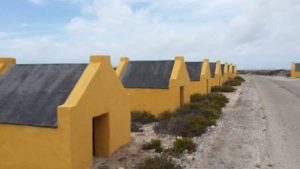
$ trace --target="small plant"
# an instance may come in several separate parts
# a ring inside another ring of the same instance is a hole
[[[157,121],[157,120],[156,116],[155,116],[149,112],[145,111],[133,111],[131,114],[131,121],[134,122],[138,122],[144,124],[155,122]]]
[[[162,153],[163,149],[161,145],[161,140],[157,139],[153,139],[155,140],[151,140],[151,142],[144,144],[142,148],[145,150],[149,150],[154,149],[156,153],[157,152],[160,153],[161,151]]]
[[[173,147],[167,150],[169,152],[173,153],[174,155],[178,155],[182,154],[186,149],[188,152],[188,153],[192,153],[196,151],[197,146],[193,141],[191,138],[176,138],[176,139],[173,143]]]
[[[225,85],[222,86],[216,86],[212,87],[211,91],[214,92],[226,92],[224,93],[234,92],[235,90],[236,89],[231,86]]]
[[[178,165],[172,160],[171,159],[164,156],[155,156],[157,157],[153,157],[147,158],[140,163],[134,168],[138,169],[181,169],[181,166]]]

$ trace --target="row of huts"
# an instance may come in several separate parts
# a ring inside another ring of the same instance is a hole
[[[183,57],[177,57],[173,60],[157,61],[132,61],[125,57],[121,58],[120,62],[115,71],[112,67],[109,56],[91,56],[89,64],[16,64],[16,60],[12,58],[0,58],[0,168],[11,169],[21,168],[28,169],[36,168],[43,169],[84,169],[92,168],[94,156],[109,156],[118,148],[130,142],[130,112],[134,110],[145,110],[157,114],[165,110],[170,110],[189,102],[191,93],[210,93],[211,87],[221,85],[228,79],[236,76],[236,66],[227,64],[223,64],[219,62],[211,63],[206,59],[201,62],[186,62]]]
[[[122,57],[116,71],[117,75],[126,89],[129,95],[131,110],[142,111],[148,111],[156,115],[167,110],[173,110],[182,105],[190,102],[190,96],[195,93],[206,94],[211,92],[211,87],[220,86],[230,78],[236,77],[237,70],[235,65],[225,63],[223,64],[219,61],[210,63],[208,59],[196,62],[185,61],[183,57],[177,57],[173,60],[153,61],[132,61],[126,57]]]

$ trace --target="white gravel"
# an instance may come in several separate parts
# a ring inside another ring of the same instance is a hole
[[[272,165],[270,162],[267,150],[266,133],[266,125],[265,116],[257,93],[252,84],[248,81],[238,88],[238,89],[235,93],[227,94],[228,98],[230,98],[230,103],[223,110],[223,116],[218,122],[216,127],[210,128],[210,131],[200,137],[194,138],[194,141],[199,145],[197,151],[192,154],[186,154],[180,159],[178,161],[184,168],[189,169],[229,169],[233,168],[240,169],[267,168]]]

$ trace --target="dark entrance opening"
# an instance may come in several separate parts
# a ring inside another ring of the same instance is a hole
[[[180,89],[180,106],[184,105],[184,86],[181,86]]]
[[[109,154],[109,120],[108,113],[93,118],[93,134],[92,132],[93,138],[93,156],[108,156]]]

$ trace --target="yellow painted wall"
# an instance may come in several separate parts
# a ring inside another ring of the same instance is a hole
[[[169,89],[159,89],[137,88],[126,88],[128,92],[130,99],[130,106],[132,111],[136,110],[139,111],[148,111],[156,115],[164,111],[169,110],[173,110],[180,106],[180,86],[184,86],[184,102],[189,104],[190,100],[190,94],[191,96],[189,82],[190,81],[186,67],[183,57],[176,57],[170,80],[169,81]],[[125,69],[125,68],[129,60],[125,58],[121,58],[120,63],[116,71],[117,75],[120,77]]]
[[[229,64],[229,72],[228,77],[230,78],[234,78],[233,68],[233,64]]]
[[[228,75],[229,77],[228,73],[229,75],[228,69],[228,65],[226,62],[224,65],[224,71],[223,69],[224,73],[222,77],[222,81],[223,85],[226,81],[228,81],[229,78]]]
[[[213,78],[212,76],[210,81],[211,83],[211,87],[218,86],[222,86],[222,74],[221,65],[220,61],[217,61],[216,64],[215,75]]]
[[[94,117],[106,114],[108,115],[101,124],[97,125],[101,128],[95,132],[99,141],[96,145],[98,155],[109,156],[116,149],[130,141],[130,114],[128,97],[126,92],[111,66],[109,57],[95,57],[91,57],[91,62],[86,69],[65,103],[58,107],[58,129],[45,128],[25,126],[7,125],[0,124],[0,168],[8,169],[88,169],[92,167],[93,159],[93,150],[92,119]]]
[[[233,77],[236,77],[237,75],[237,66],[236,65],[232,66],[234,67],[233,72]]]
[[[197,94],[195,93],[202,94],[207,94],[211,92],[211,84],[210,79],[211,81],[210,69],[209,60],[207,59],[203,59],[205,60],[201,63],[203,64],[202,66],[200,78],[200,81],[190,81],[191,94]]]
[[[0,58],[0,76],[4,74],[8,67],[13,64],[16,64],[16,59],[14,58],[2,57],[4,58]]]
[[[300,78],[300,71],[296,71],[296,67],[295,63],[292,63],[291,68],[291,77],[294,78]]]

